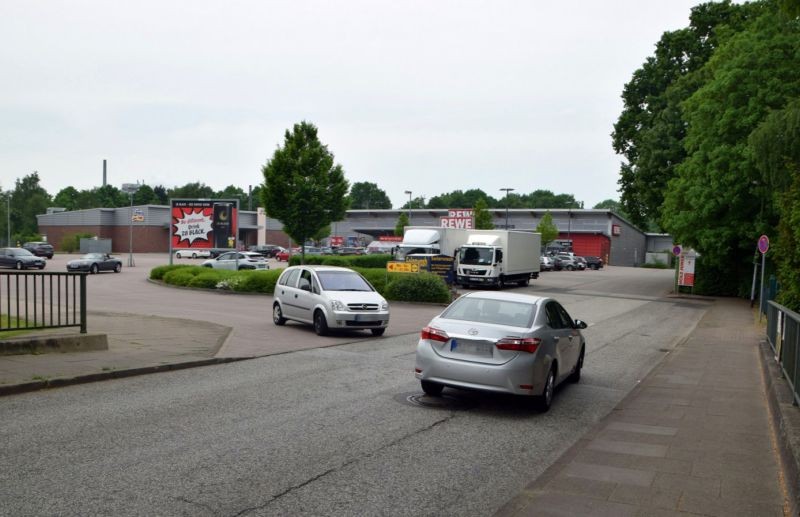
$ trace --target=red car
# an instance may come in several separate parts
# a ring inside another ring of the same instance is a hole
[[[275,256],[276,260],[281,261],[288,262],[290,256],[290,252],[287,250],[283,250],[278,252]]]

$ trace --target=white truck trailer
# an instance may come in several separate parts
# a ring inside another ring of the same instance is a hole
[[[459,247],[466,243],[469,230],[464,229],[424,226],[406,226],[402,243],[395,250],[395,260],[403,261],[407,255],[445,255],[454,257]]]
[[[506,284],[515,283],[521,286],[528,285],[530,278],[537,278],[540,270],[541,234],[529,232],[502,230],[468,230],[466,241],[459,249],[456,259],[456,283],[463,286],[478,285],[494,286],[502,289]]]

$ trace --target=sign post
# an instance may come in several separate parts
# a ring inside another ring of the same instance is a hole
[[[678,281],[680,256],[682,252],[682,247],[679,245],[674,245],[672,249],[673,256],[676,257],[675,264],[675,293],[677,294],[679,291]]]
[[[761,235],[758,241],[758,251],[762,254],[761,269],[761,280],[759,300],[760,300],[759,321],[761,320],[761,315],[763,314],[764,306],[764,280],[765,260],[765,256],[769,249],[769,238],[765,235]]]

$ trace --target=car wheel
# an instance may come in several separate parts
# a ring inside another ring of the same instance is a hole
[[[121,264],[120,263],[116,263],[118,264],[115,264],[114,271],[116,273],[120,273],[122,268]]]
[[[317,310],[314,314],[313,324],[316,334],[320,336],[325,336],[328,332],[328,327],[326,319],[324,314],[321,310]]]
[[[192,253],[192,259],[196,259],[197,258],[197,254],[196,253]]]
[[[97,264],[92,264],[90,268],[90,273],[93,274],[97,274],[99,270],[99,268]]]
[[[181,257],[182,259],[182,256],[180,252],[177,252],[176,254],[176,258],[180,259]]]
[[[555,387],[555,371],[553,367],[551,367],[548,373],[542,395],[537,397],[537,406],[540,412],[546,412],[551,408]]]
[[[386,329],[384,328],[375,328],[370,330],[373,336],[382,336],[385,332]]]
[[[20,270],[22,270],[24,267],[22,262],[21,261],[17,261],[15,265],[15,269]]]
[[[565,268],[569,271],[573,271],[574,269],[574,267],[570,265],[569,265]]]
[[[573,383],[577,383],[580,382],[582,365],[583,365],[585,351],[585,347],[582,347],[580,353],[579,357],[574,370],[570,376],[569,381]]]
[[[423,391],[426,395],[433,396],[440,396],[443,390],[444,386],[440,384],[436,383],[430,381],[422,380],[421,385]]]
[[[206,264],[202,267],[211,268],[212,268],[212,265],[208,264]]]
[[[282,311],[280,305],[276,302],[273,307],[273,321],[275,325],[282,326],[288,321],[282,316]]]

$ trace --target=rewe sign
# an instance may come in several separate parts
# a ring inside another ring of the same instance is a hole
[[[474,229],[474,217],[473,210],[469,209],[450,209],[447,216],[440,217],[440,227],[447,228]]]

